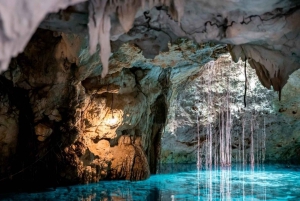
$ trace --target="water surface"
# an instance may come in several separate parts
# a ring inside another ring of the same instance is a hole
[[[230,168],[213,168],[210,170],[202,170],[198,171],[195,165],[167,165],[160,168],[160,174],[152,175],[148,180],[135,182],[125,181],[102,181],[95,184],[70,186],[68,187],[60,187],[50,192],[26,193],[1,195],[0,200],[37,200],[50,201],[69,200],[125,201],[159,201],[168,201],[211,200],[275,200],[300,200],[300,170],[297,166],[277,165],[262,165],[251,168],[250,166],[234,165]]]

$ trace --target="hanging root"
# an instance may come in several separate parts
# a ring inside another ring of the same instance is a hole
[[[247,76],[246,67],[246,63],[247,59],[245,59],[244,74],[245,72],[245,83],[244,98],[244,105],[246,108],[246,101],[247,87]]]

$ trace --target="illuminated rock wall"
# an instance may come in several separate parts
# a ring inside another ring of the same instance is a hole
[[[281,91],[289,75],[299,67],[299,2],[287,0],[283,1],[275,0],[264,2],[259,0],[247,1],[180,1],[176,0],[164,1],[119,1],[91,0],[84,3],[80,0],[64,1],[50,0],[46,3],[25,0],[15,1],[11,0],[0,3],[1,16],[0,51],[1,90],[0,137],[0,168],[2,185],[18,183],[23,186],[30,182],[38,184],[47,183],[51,185],[98,181],[102,179],[144,179],[156,171],[159,159],[163,162],[188,162],[195,161],[195,142],[200,141],[195,136],[195,112],[200,106],[190,100],[203,101],[202,96],[195,93],[213,85],[197,86],[194,91],[190,90],[191,85],[187,85],[188,80],[196,80],[195,74],[206,77],[204,64],[219,57],[220,53],[227,51],[224,44],[230,44],[229,49],[235,62],[239,58],[246,59],[255,70],[263,86]],[[279,120],[272,116],[266,122],[267,133],[283,132],[283,128],[290,127],[289,133],[293,133],[291,138],[275,134],[267,140],[267,159],[289,159],[297,156],[297,120],[297,104],[285,98],[286,104],[274,102],[274,106],[266,107],[268,100],[276,100],[271,92],[265,93],[262,99],[259,94],[263,90],[255,80],[255,87],[249,84],[255,93],[249,97],[249,105],[257,101],[257,111],[278,116]],[[234,100],[240,100],[243,87],[241,78],[237,83]],[[233,141],[233,145],[237,146],[241,125],[237,123]],[[217,120],[216,111],[209,109],[209,113],[203,110],[202,116],[211,116],[212,120]],[[262,116],[257,118],[257,130],[262,128]],[[25,48],[24,52],[12,60],[7,71],[10,59]],[[223,45],[201,44],[201,42],[219,42]],[[39,30],[33,35],[38,26],[55,32]],[[73,6],[57,13],[58,8],[64,8],[69,5]],[[239,117],[236,109],[233,116],[236,121]],[[199,44],[178,38],[183,37],[195,41]],[[200,140],[206,138],[202,130]],[[284,126],[280,126],[279,122],[288,122]],[[213,93],[218,94],[223,85]],[[288,139],[295,139],[295,146]],[[278,140],[285,143],[277,144]],[[30,42],[26,45],[32,35]]]
[[[212,129],[212,148],[213,158],[219,156],[220,148],[220,132],[222,125],[220,125],[221,120],[220,112],[223,106],[227,104],[227,91],[230,91],[229,98],[231,118],[231,147],[232,151],[231,158],[232,162],[241,162],[243,151],[242,145],[244,141],[244,159],[246,163],[250,164],[250,156],[252,140],[251,137],[251,125],[253,125],[253,143],[255,163],[260,163],[263,161],[280,161],[290,163],[299,163],[300,159],[299,150],[300,146],[299,123],[299,100],[298,96],[299,86],[299,70],[292,74],[282,92],[282,100],[278,101],[278,94],[261,86],[254,70],[247,64],[247,81],[246,108],[244,105],[245,83],[244,62],[233,63],[229,55],[224,55],[215,62],[202,68],[198,75],[191,78],[179,91],[182,91],[171,102],[165,130],[162,136],[162,145],[160,159],[161,163],[197,163],[197,152],[200,151],[201,158],[204,164],[209,154],[206,149],[208,148],[209,144],[207,128],[210,122]],[[198,116],[199,136],[197,130],[197,114]],[[243,123],[244,121],[244,139],[242,137]]]
[[[152,59],[146,59],[139,48],[130,43],[124,44],[111,55],[110,62],[111,66],[108,77],[101,78],[101,65],[98,54],[90,56],[87,46],[87,38],[83,36],[68,34],[57,35],[50,31],[38,30],[22,54],[12,60],[9,70],[3,73],[1,78],[4,82],[1,86],[3,97],[2,104],[6,106],[2,120],[4,131],[0,143],[5,144],[1,158],[1,181],[5,186],[14,185],[24,187],[29,181],[41,187],[45,180],[48,186],[54,186],[63,184],[96,182],[103,179],[120,179],[137,180],[149,178],[150,172],[155,173],[159,156],[161,135],[167,118],[169,102],[177,93],[177,89],[186,79],[199,71],[201,66],[226,50],[226,46],[203,45],[199,46],[190,41],[180,40],[169,46],[170,51],[161,54]],[[3,89],[8,88],[19,93],[11,93]],[[11,107],[12,114],[6,112]]]

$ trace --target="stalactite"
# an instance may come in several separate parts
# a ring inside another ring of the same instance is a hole
[[[186,1],[182,0],[174,0],[175,9],[177,10],[178,24],[180,24],[181,20],[182,16],[183,18],[184,12],[184,2]]]
[[[149,1],[148,6],[149,11],[154,5],[154,4],[153,0],[149,0],[148,3]]]
[[[102,23],[103,28],[101,30],[101,23],[100,26],[99,39],[101,48],[100,51],[100,56],[102,64],[103,69],[101,75],[103,79],[107,74],[108,72],[109,63],[109,59],[111,52],[110,39],[110,35],[111,23],[109,15],[106,13],[104,16]]]
[[[100,52],[100,56],[102,64],[102,68],[103,68],[101,76],[105,77],[108,72],[108,62],[111,51],[110,44],[110,34],[111,24],[110,20],[109,13],[105,12],[105,9],[107,4],[107,0],[91,0],[89,6],[89,21],[88,25],[89,31],[89,39],[90,53],[93,54],[96,52],[96,48],[98,43],[99,43],[101,48]]]
[[[162,0],[162,4],[163,4],[168,7],[170,6],[171,0]]]
[[[109,59],[111,52],[110,42],[110,38],[111,22],[110,15],[115,12],[118,16],[119,21],[121,25],[126,33],[132,28],[135,17],[137,12],[142,6],[143,10],[147,1],[149,10],[154,6],[159,4],[163,4],[170,7],[171,0],[144,0],[140,1],[134,0],[128,0],[124,1],[112,0],[109,1],[105,0],[90,0],[89,9],[89,21],[88,25],[89,33],[89,38],[90,54],[95,54],[98,44],[100,44],[100,56],[102,64],[103,69],[101,74],[102,78],[106,76],[108,72],[109,63]],[[184,1],[180,0],[172,0],[178,17],[179,23],[184,13]]]
[[[100,21],[102,21],[103,15],[104,15],[104,11],[106,4],[106,2],[107,0],[100,1],[96,0],[91,0],[89,4],[89,21],[88,25],[89,33],[89,48],[90,54],[94,54],[96,52],[96,48],[99,41],[98,41]]]
[[[142,6],[140,3],[140,1],[133,1],[132,0],[127,3],[126,3],[121,6],[117,7],[117,12],[119,21],[123,28],[126,33],[132,28],[136,13],[137,13],[138,9]]]

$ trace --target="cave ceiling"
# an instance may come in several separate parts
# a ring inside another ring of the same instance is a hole
[[[103,67],[102,78],[109,72],[109,56],[122,44],[126,42],[133,43],[141,49],[145,58],[153,58],[163,51],[168,51],[168,43],[172,43],[178,38],[188,38],[200,43],[209,42],[227,44],[233,60],[238,62],[238,59],[247,60],[255,70],[261,82],[265,87],[280,91],[285,84],[290,74],[300,68],[300,0],[270,0],[266,1],[258,0],[247,1],[239,0],[147,0],[140,1],[136,0],[49,0],[45,1],[37,0],[7,0],[0,3],[0,59],[0,72],[7,69],[10,59],[22,51],[37,28],[49,29],[58,32],[63,32],[79,34],[84,34],[89,37],[89,48],[91,55],[99,51]],[[100,43],[100,52],[98,47]]]

